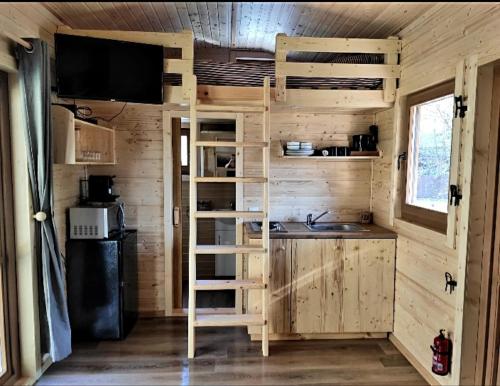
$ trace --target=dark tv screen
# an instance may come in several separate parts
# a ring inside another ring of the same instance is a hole
[[[82,99],[113,100],[128,102],[159,104],[163,103],[163,50],[162,46],[76,36],[61,34],[55,34],[57,93],[59,97]]]

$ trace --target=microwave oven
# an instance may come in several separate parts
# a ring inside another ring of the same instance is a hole
[[[70,239],[106,239],[113,236],[114,233],[121,232],[124,228],[124,210],[122,204],[117,203],[108,205],[92,206],[84,206],[69,208]]]

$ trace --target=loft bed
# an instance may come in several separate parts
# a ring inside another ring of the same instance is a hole
[[[270,78],[271,86],[275,87],[275,63],[266,61],[257,61],[217,62],[209,60],[195,60],[193,70],[200,85],[213,86],[256,87],[261,87],[263,81],[266,76]],[[382,89],[382,78],[352,78],[288,77],[286,81],[288,89],[364,89],[371,90]],[[383,58],[379,55],[349,54],[339,54],[330,63],[383,63]],[[164,76],[165,84],[171,86],[180,86],[182,83],[181,75],[170,73]]]
[[[401,51],[401,41],[396,38],[382,39],[358,39],[290,37],[280,34],[276,38],[276,53],[275,62],[251,61],[224,63],[195,59],[193,71],[198,81],[198,97],[203,103],[226,104],[257,101],[261,98],[259,90],[265,76],[269,76],[272,88],[271,93],[276,105],[300,107],[353,109],[386,109],[392,107],[395,99],[396,82],[400,75],[398,56]],[[182,84],[180,76],[173,74],[165,74],[165,80],[169,102],[178,104],[183,97],[175,90]],[[323,62],[304,62],[292,61],[287,58],[299,52],[306,52],[308,57],[317,56],[327,57]]]

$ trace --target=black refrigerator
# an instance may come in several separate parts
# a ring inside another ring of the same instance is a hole
[[[131,330],[137,319],[137,232],[127,230],[107,239],[83,240],[68,240],[66,244],[67,257],[66,264],[68,307],[73,340],[77,341],[88,340],[105,340],[124,339]]]

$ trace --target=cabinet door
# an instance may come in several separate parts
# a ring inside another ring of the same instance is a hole
[[[344,272],[343,298],[342,300],[343,332],[387,332],[393,330],[394,273],[395,263],[395,240],[371,240],[363,239],[357,240],[351,239],[345,241]]]
[[[296,333],[331,333],[340,332],[342,324],[341,314],[343,280],[342,282],[344,244],[344,240],[332,239],[319,240],[315,239],[293,240],[292,253],[292,282],[291,305],[291,332]]]
[[[290,333],[290,298],[291,250],[292,240],[288,239],[270,239],[270,269],[269,292],[270,296],[269,313],[269,333]],[[261,278],[262,272],[262,264],[261,255],[255,254],[250,254],[248,258],[248,278]],[[261,313],[262,291],[258,290],[248,290],[248,302],[247,313]],[[249,327],[249,333],[254,334],[261,334],[260,327]]]

